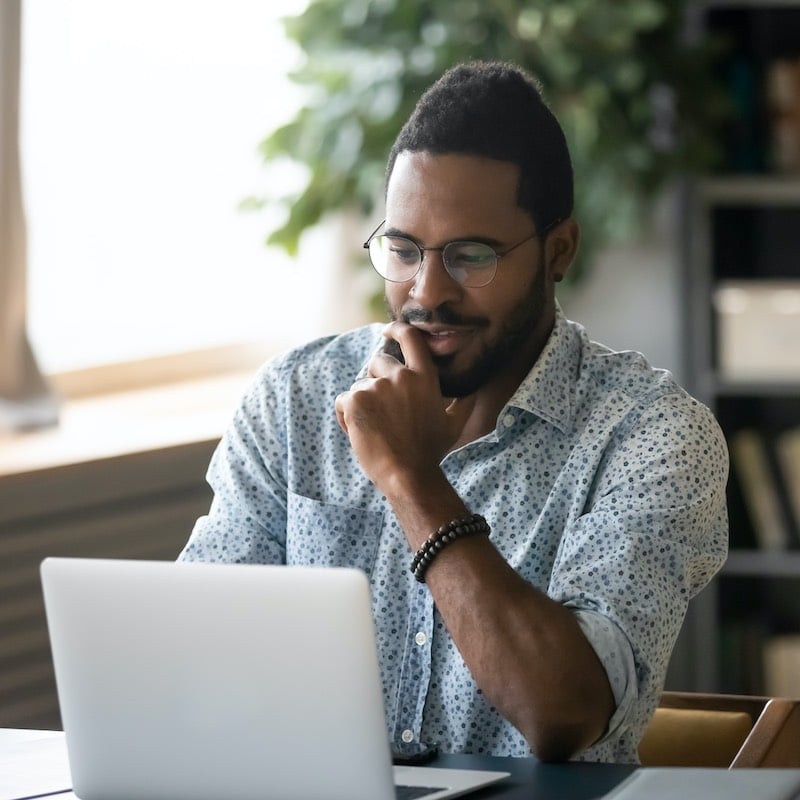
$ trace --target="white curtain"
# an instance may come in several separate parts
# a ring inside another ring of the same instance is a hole
[[[0,0],[0,430],[18,430],[53,424],[57,421],[57,401],[39,370],[27,336],[26,323],[26,234],[22,195],[19,149],[20,44],[21,40],[21,0]]]

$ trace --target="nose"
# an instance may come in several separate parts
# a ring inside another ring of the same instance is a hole
[[[445,303],[457,301],[462,295],[462,287],[447,271],[444,265],[442,254],[440,250],[424,250],[420,270],[412,280],[412,285],[408,293],[422,308],[434,309]]]

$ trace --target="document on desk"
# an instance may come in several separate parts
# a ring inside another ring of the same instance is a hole
[[[684,800],[794,800],[800,796],[800,769],[722,769],[676,767],[641,768],[603,797],[603,800],[673,800],[678,797]]]
[[[67,756],[66,746],[63,734],[51,735],[0,745],[0,800],[23,800],[54,795],[71,790],[72,785]]]

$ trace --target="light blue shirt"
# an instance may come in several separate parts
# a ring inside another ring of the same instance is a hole
[[[636,762],[638,740],[658,701],[671,652],[691,598],[702,589],[726,559],[727,547],[726,487],[728,459],[723,435],[708,409],[685,393],[668,372],[652,368],[638,352],[614,352],[589,340],[583,328],[559,314],[553,331],[538,361],[501,412],[493,432],[445,456],[440,468],[471,510],[483,514],[492,527],[491,540],[510,565],[531,584],[572,609],[607,672],[618,707],[603,739],[577,757],[588,760]],[[408,572],[412,554],[387,500],[364,475],[334,414],[335,396],[346,390],[382,341],[380,324],[309,343],[266,364],[258,373],[213,458],[207,475],[215,495],[208,515],[199,519],[181,558],[185,560],[356,566],[370,577],[389,734],[393,740],[437,741],[444,751],[523,756],[531,754],[524,737],[489,704],[471,676],[437,612],[428,589]]]

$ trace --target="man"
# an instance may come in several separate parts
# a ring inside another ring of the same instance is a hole
[[[357,566],[370,576],[390,737],[397,742],[438,741],[443,750],[558,759],[636,761],[638,741],[662,690],[667,663],[689,601],[722,565],[728,544],[725,499],[727,457],[723,437],[709,412],[636,352],[615,353],[589,340],[582,327],[563,318],[553,292],[575,255],[580,231],[572,215],[572,170],[563,134],[530,76],[509,64],[475,63],[451,69],[424,95],[393,146],[387,169],[386,217],[365,246],[384,283],[393,322],[310,343],[264,366],[242,403],[208,470],[215,496],[209,515],[198,521],[182,559]]]

